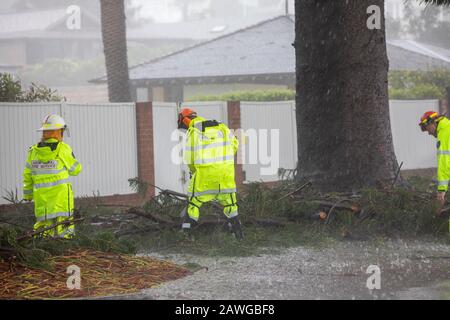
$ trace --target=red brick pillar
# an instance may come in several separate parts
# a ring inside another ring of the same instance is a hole
[[[136,118],[137,140],[138,173],[140,180],[152,185],[148,186],[147,194],[145,196],[146,200],[155,195],[155,189],[153,186],[155,182],[154,155],[153,126],[152,102],[138,102],[136,105]]]
[[[241,129],[241,116],[240,101],[227,101],[228,119],[228,124],[229,128],[233,130],[237,130]],[[241,153],[240,148],[235,157],[235,177],[238,188],[243,186],[244,176],[243,168],[241,158]]]

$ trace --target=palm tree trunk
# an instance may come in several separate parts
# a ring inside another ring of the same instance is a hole
[[[101,17],[102,33],[104,49],[106,69],[107,73],[109,98],[110,102],[130,102],[131,100],[129,80],[126,35],[126,21],[124,4],[124,0],[100,0],[101,8]]]
[[[296,100],[298,136],[298,179],[311,179],[318,188],[324,191],[337,190],[335,191],[354,190],[370,186],[382,186],[390,184],[398,168],[398,164],[394,153],[390,123],[388,99],[388,62],[386,50],[384,15],[384,0],[296,0],[296,39],[294,45],[296,49],[297,95]],[[382,30],[369,30],[367,26],[367,8],[372,5],[378,5],[381,10],[382,18]]]

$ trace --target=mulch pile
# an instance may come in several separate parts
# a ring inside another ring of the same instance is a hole
[[[70,251],[67,255],[51,257],[51,262],[53,267],[51,271],[39,269],[31,269],[16,263],[0,262],[0,299],[59,299],[70,298],[93,297],[136,293],[143,289],[157,286],[167,281],[178,279],[189,275],[190,271],[173,263],[152,258],[117,254],[88,250]],[[67,282],[71,274],[67,272],[67,268],[72,265],[79,266],[81,275],[81,289],[68,289]]]

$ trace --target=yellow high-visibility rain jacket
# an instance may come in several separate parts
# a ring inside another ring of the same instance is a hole
[[[438,122],[437,131],[437,150],[438,168],[437,172],[438,186],[438,191],[448,191],[448,186],[450,178],[450,120],[444,117]]]
[[[238,140],[225,124],[212,120],[207,120],[201,117],[197,117],[191,121],[187,132],[187,136],[184,154],[184,160],[191,171],[192,175],[187,194],[191,197],[195,197],[208,194],[227,194],[236,192],[234,164],[234,157],[238,148]]]
[[[30,148],[23,174],[23,189],[24,199],[29,200],[34,200],[35,204],[35,215],[37,222],[43,222],[52,219],[63,217],[70,217],[73,215],[74,203],[72,187],[69,181],[69,176],[76,176],[81,172],[82,168],[81,164],[77,161],[69,145],[54,139],[47,139],[46,141],[38,143]]]

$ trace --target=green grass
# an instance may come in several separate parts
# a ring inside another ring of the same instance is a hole
[[[446,282],[444,286],[446,291],[446,293],[444,295],[446,300],[450,300],[450,281],[448,282]]]
[[[237,242],[225,227],[220,226],[207,228],[202,226],[192,231],[196,241],[189,241],[176,229],[162,229],[138,235],[124,236],[123,239],[135,242],[139,251],[150,251],[164,253],[187,253],[210,256],[249,256],[262,253],[276,253],[286,248],[298,246],[319,247],[330,246],[337,241],[360,240],[382,243],[388,239],[403,237],[412,239],[431,238],[441,241],[448,240],[448,219],[434,217],[436,206],[431,191],[435,187],[429,178],[413,177],[407,180],[408,187],[392,189],[389,193],[373,189],[368,189],[361,192],[361,198],[357,201],[364,207],[372,211],[373,215],[364,220],[360,220],[357,215],[347,210],[336,209],[329,224],[311,219],[311,215],[324,208],[310,200],[317,199],[318,193],[311,188],[304,189],[301,193],[303,200],[295,202],[288,198],[278,200],[302,184],[291,181],[286,181],[272,188],[260,183],[250,183],[239,197],[239,209],[244,227],[245,241]],[[148,202],[144,207],[146,211],[177,220],[180,212],[185,203],[176,201],[165,195]],[[260,227],[248,223],[248,217],[263,219],[280,219],[286,221],[285,227]],[[206,203],[202,208],[200,218],[222,215],[217,209]],[[133,225],[141,227],[149,223],[149,220],[133,216],[132,222],[126,224],[127,228]],[[343,197],[338,193],[330,193],[328,201],[335,202]],[[104,216],[108,213],[95,211],[95,215]],[[91,210],[87,209],[85,215],[92,215]],[[416,197],[419,192],[422,197],[425,193],[425,199]],[[111,226],[111,232],[119,226]]]
[[[195,241],[186,241],[180,232],[172,230],[162,230],[131,238],[138,243],[140,250],[168,253],[187,253],[210,256],[248,256],[263,253],[276,253],[286,248],[298,246],[318,247],[331,246],[337,241],[349,241],[353,240],[368,241],[382,245],[387,239],[424,239],[449,243],[448,230],[448,218],[436,218],[435,213],[437,208],[432,191],[435,187],[429,178],[413,177],[407,180],[407,187],[394,188],[388,192],[374,189],[363,190],[357,202],[372,214],[366,219],[362,220],[354,213],[348,210],[335,209],[329,224],[311,219],[312,214],[322,209],[320,205],[309,200],[317,199],[318,193],[312,189],[302,191],[302,200],[295,202],[288,198],[278,201],[283,196],[299,186],[295,182],[287,181],[271,188],[259,183],[249,184],[239,200],[241,219],[244,224],[245,241],[237,242],[233,236],[222,227],[208,228],[201,227],[193,231]],[[181,207],[171,206],[166,211],[165,206],[174,204],[163,197],[160,202],[150,202],[145,206],[148,210],[162,215],[176,217]],[[261,227],[249,224],[247,217],[280,219],[288,222],[284,227]],[[202,209],[200,220],[206,215],[219,214],[216,209],[206,205]],[[335,202],[343,197],[338,193],[328,194],[328,202]]]
[[[212,256],[249,256],[267,253],[275,254],[286,248],[299,246],[316,247],[326,246],[336,240],[336,239],[320,230],[319,226],[303,225],[296,223],[290,223],[283,227],[265,227],[265,228],[253,226],[243,227],[245,239],[240,242],[235,239],[233,235],[222,228],[218,227],[212,228],[198,228],[192,231],[194,241],[187,240],[181,232],[177,231],[169,230],[138,236],[129,237],[139,245],[139,251],[150,251],[162,253],[188,253],[197,255]]]

